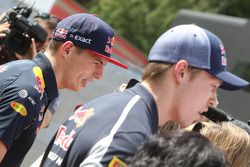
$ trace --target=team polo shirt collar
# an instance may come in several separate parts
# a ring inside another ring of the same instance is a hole
[[[147,105],[149,113],[150,123],[151,121],[151,126],[153,133],[156,133],[158,129],[158,112],[156,104],[154,99],[150,92],[140,83],[137,83],[136,85],[129,89],[132,91],[141,96],[141,97],[145,102]]]
[[[48,100],[49,102],[58,96],[58,90],[55,75],[53,69],[49,60],[43,53],[38,53],[36,57],[32,60],[40,67],[41,67],[42,71],[43,71],[43,75],[45,83],[45,90],[47,94]]]

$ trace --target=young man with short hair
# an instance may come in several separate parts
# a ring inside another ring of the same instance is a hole
[[[95,15],[83,13],[79,13],[70,16],[59,22],[53,35],[53,39],[50,43],[48,48],[44,53],[40,53],[32,60],[26,60],[14,61],[0,66],[0,155],[0,166],[20,166],[21,162],[33,143],[43,119],[44,112],[51,101],[58,96],[58,89],[66,89],[78,91],[82,88],[86,87],[89,83],[102,77],[105,64],[110,62],[126,69],[127,66],[111,58],[111,53],[114,42],[114,33],[112,28],[106,23]]]

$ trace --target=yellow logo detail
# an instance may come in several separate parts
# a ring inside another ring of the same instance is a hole
[[[45,86],[45,84],[42,71],[40,67],[33,67],[33,72],[35,75],[36,80],[41,89],[44,90]]]
[[[11,108],[12,108],[17,112],[23,116],[27,116],[27,111],[24,105],[20,103],[13,101],[10,103]]]
[[[74,121],[76,124],[76,128],[78,128],[82,126],[83,126],[84,123],[93,115],[94,115],[94,108],[90,108],[86,110],[83,110],[83,106],[82,106],[76,110],[73,116],[70,117],[69,120],[74,120]]]
[[[108,165],[108,167],[127,167],[126,163],[119,159],[118,157],[114,156]]]

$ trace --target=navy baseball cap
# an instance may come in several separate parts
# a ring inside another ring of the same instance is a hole
[[[225,49],[223,44],[219,38],[214,34],[207,30],[197,26],[193,24],[187,25],[180,25],[172,28],[160,36],[154,44],[149,54],[148,61],[151,62],[162,62],[175,63],[178,61],[183,59],[187,61],[191,67],[194,67],[202,69],[206,71],[210,74],[218,78],[223,81],[220,88],[227,90],[237,90],[245,87],[250,84],[245,80],[227,71],[227,61]]]
[[[106,59],[110,62],[123,68],[127,69],[129,67],[110,57],[112,53],[112,48],[114,44],[114,32],[112,28],[106,23],[95,15],[91,14],[83,13],[77,13],[79,14],[74,14],[65,18],[58,23],[54,32],[53,37],[54,40],[63,42],[67,41],[71,41],[77,46],[83,49],[86,49]]]

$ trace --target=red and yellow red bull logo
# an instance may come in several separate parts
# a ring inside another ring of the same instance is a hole
[[[108,163],[108,167],[127,167],[126,163],[125,163],[117,157],[113,157],[109,164]]]
[[[35,73],[35,78],[38,86],[39,88],[40,93],[43,93],[45,88],[45,84],[42,71],[40,67],[34,67],[33,70],[34,75]]]
[[[27,111],[24,105],[18,102],[12,101],[10,104],[11,108],[15,111],[23,116],[27,116]]]
[[[74,120],[74,121],[76,124],[76,128],[78,128],[82,126],[94,113],[94,108],[86,109],[88,110],[83,110],[83,107],[78,108],[75,112],[74,115],[69,118],[69,120]]]
[[[67,29],[63,28],[60,28],[56,29],[56,30],[54,34],[55,37],[57,37],[61,38],[66,39],[66,38],[68,31]]]
[[[108,37],[108,40],[105,48],[105,52],[110,53],[108,54],[112,54],[112,46],[113,48],[115,38],[113,36],[112,38]]]
[[[111,44],[111,47],[115,45],[114,44],[115,37],[110,38],[109,36],[108,39],[107,44]]]

